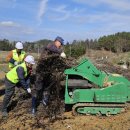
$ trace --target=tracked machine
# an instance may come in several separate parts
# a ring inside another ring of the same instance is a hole
[[[126,103],[130,101],[130,81],[129,81],[124,77],[118,74],[113,74],[109,73],[99,70],[93,65],[89,59],[85,59],[80,62],[80,64],[74,67],[65,70],[66,79],[65,92],[65,104],[68,105],[72,105],[72,111],[74,115],[79,114],[83,114],[90,115],[88,114],[97,115],[107,115],[105,116],[115,115],[124,111],[126,107]]]

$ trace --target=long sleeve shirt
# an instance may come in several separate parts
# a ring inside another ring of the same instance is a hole
[[[49,50],[48,51],[53,53],[60,54],[62,53],[62,49],[58,48],[52,43],[50,44],[48,44],[45,48],[45,50]]]
[[[25,71],[24,73],[24,68],[20,66],[16,69],[17,74],[21,84],[25,89],[29,88],[30,80],[30,75],[28,75],[25,79],[24,75]]]
[[[13,64],[14,64],[15,60],[13,58],[13,51],[10,51],[6,58],[7,61]]]

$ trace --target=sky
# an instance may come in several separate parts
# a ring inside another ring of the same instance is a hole
[[[53,40],[57,36],[61,36],[66,41],[73,41],[74,39],[78,40],[93,39],[98,39],[99,37],[125,31],[126,32],[130,32],[130,0],[0,0],[0,39],[6,39],[18,41],[36,41],[42,39],[49,39]]]

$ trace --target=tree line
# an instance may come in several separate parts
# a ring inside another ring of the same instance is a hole
[[[118,32],[118,33],[101,37],[98,39],[94,39],[78,40],[74,40],[71,43],[67,42],[64,47],[64,50],[69,56],[76,57],[80,56],[86,53],[86,51],[90,49],[97,50],[101,50],[102,48],[108,51],[111,51],[117,53],[123,52],[127,52],[130,51],[130,32]],[[33,52],[40,53],[42,48],[52,41],[47,39],[45,39],[41,40],[32,42],[25,42],[24,45],[25,51],[29,52]],[[7,51],[12,50],[15,46],[15,42],[17,41],[12,42],[6,39],[2,39],[4,40],[0,40],[0,50],[3,51]]]

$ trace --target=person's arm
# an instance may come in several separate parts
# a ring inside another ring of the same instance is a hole
[[[60,54],[62,53],[62,49],[58,48],[53,44],[49,44],[45,49],[55,53]]]
[[[24,68],[20,66],[16,69],[16,70],[19,80],[22,86],[27,90],[27,89],[31,87],[29,87],[30,82],[29,81],[29,76],[27,80],[25,80],[24,75],[25,71],[24,73]],[[28,81],[28,82],[27,83],[27,81]]]
[[[13,64],[14,64],[15,60],[13,58],[13,53],[14,52],[10,51],[6,58],[7,61]]]

